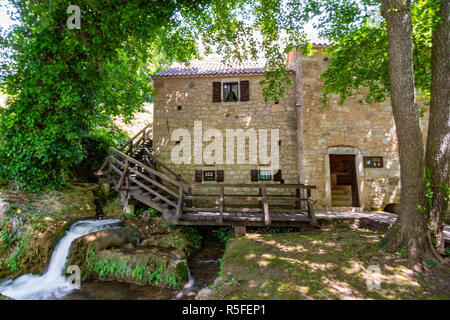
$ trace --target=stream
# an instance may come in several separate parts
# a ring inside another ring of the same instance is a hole
[[[74,289],[71,286],[64,275],[64,270],[72,241],[82,236],[98,231],[110,228],[120,228],[121,219],[107,219],[105,220],[85,220],[74,223],[66,233],[64,237],[59,240],[52,254],[49,265],[46,272],[42,275],[25,274],[13,280],[8,280],[0,284],[0,293],[5,296],[20,300],[39,300],[60,299],[64,297]]]
[[[183,289],[160,288],[152,286],[142,286],[123,282],[113,281],[102,281],[96,280],[83,283],[80,290],[74,290],[63,298],[66,300],[174,300],[187,300],[194,299],[198,291],[212,284],[216,278],[220,269],[219,258],[223,257],[224,246],[215,234],[214,230],[210,228],[204,228],[200,230],[203,236],[201,249],[193,253],[188,260],[189,280]]]
[[[182,289],[161,288],[150,286],[145,286],[115,281],[91,281],[81,284],[81,289],[74,289],[68,282],[64,275],[64,271],[71,243],[78,238],[91,233],[110,228],[120,228],[121,219],[107,219],[105,220],[85,220],[74,223],[66,233],[64,237],[59,240],[53,252],[46,272],[42,275],[25,274],[13,280],[7,280],[0,284],[0,294],[20,300],[149,300],[194,299],[198,291],[213,283],[218,274],[220,268],[218,259],[222,257],[224,250],[224,246],[215,234],[214,230],[210,228],[205,228],[201,230],[203,236],[201,249],[191,255],[188,261],[189,280]]]

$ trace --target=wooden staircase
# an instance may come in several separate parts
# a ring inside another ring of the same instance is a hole
[[[122,205],[126,205],[131,201],[138,201],[162,213],[165,220],[173,224],[200,225],[271,225],[290,226],[308,222],[314,226],[318,226],[314,213],[311,197],[311,191],[316,187],[299,184],[247,184],[207,183],[191,184],[184,179],[155,156],[152,149],[152,126],[148,125],[119,149],[110,148],[110,152],[103,165],[97,173],[100,181],[110,183],[113,189],[120,193]],[[218,191],[211,193],[211,188]],[[248,195],[249,190],[256,190]]]

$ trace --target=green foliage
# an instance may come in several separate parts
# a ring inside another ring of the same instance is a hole
[[[1,66],[1,90],[11,97],[6,108],[0,109],[0,179],[14,182],[25,189],[38,190],[61,187],[67,179],[69,170],[81,162],[86,156],[86,144],[98,134],[103,135],[98,129],[98,124],[111,117],[121,116],[126,121],[130,120],[135,112],[141,110],[142,103],[148,100],[152,90],[147,62],[157,61],[156,57],[169,55],[171,59],[185,61],[195,56],[195,38],[176,23],[178,12],[189,9],[191,13],[199,9],[197,5],[179,1],[153,2],[144,1],[82,0],[76,3],[82,10],[81,29],[68,30],[64,23],[69,16],[66,11],[71,2],[67,0],[54,0],[50,2],[21,0],[12,0],[11,2],[18,14],[20,24],[0,39],[1,51],[4,55]]]
[[[261,230],[262,232],[267,233],[280,233],[293,232],[297,231],[297,228],[293,227],[262,227]]]
[[[22,241],[19,241],[17,246],[6,262],[6,263],[9,267],[11,271],[15,272],[20,270],[20,265],[24,256],[26,252],[25,251],[28,245],[29,238],[29,234],[27,231],[27,233],[23,235]]]
[[[163,284],[174,288],[180,286],[180,281],[177,276],[160,265],[151,265],[147,266],[136,263],[134,268],[130,267],[125,260],[121,259],[106,258],[102,260],[98,260],[96,257],[96,253],[94,249],[90,248],[87,253],[86,258],[86,262],[87,270],[83,270],[91,275],[94,274],[102,278],[115,277],[123,279],[128,278],[132,278],[144,282],[148,282],[148,284],[157,284],[155,285]]]
[[[234,237],[235,233],[233,228],[228,226],[226,227],[222,227],[218,229],[216,234],[218,238],[219,238],[221,242],[226,244],[230,238]]]
[[[126,133],[117,128],[112,120],[106,119],[102,123],[96,124],[87,135],[81,139],[81,145],[84,157],[82,161],[70,168],[70,174],[78,178],[92,182],[96,182],[98,180],[94,173],[96,171],[100,168],[108,154],[110,146],[117,147],[126,143],[129,139]]]
[[[6,249],[16,244],[20,239],[16,234],[12,234],[11,230],[7,227],[5,222],[2,221],[0,224],[0,229],[1,227],[0,234],[0,238],[2,243],[2,247]]]
[[[408,256],[408,250],[406,245],[398,249],[398,252],[403,256],[401,257],[407,258]]]
[[[180,230],[186,240],[191,243],[194,247],[199,247],[203,238],[203,237],[195,226],[189,226],[179,225],[181,226],[176,226],[176,229]]]
[[[330,58],[328,68],[322,75],[324,82],[323,89],[325,106],[328,103],[328,94],[339,94],[341,104],[346,99],[356,94],[362,94],[364,98],[359,101],[370,103],[385,101],[390,94],[390,89],[388,73],[388,50],[387,30],[385,20],[381,15],[380,2],[372,0],[352,1],[341,0],[333,1],[320,0],[310,2],[310,9],[320,13],[320,20],[315,25],[322,37],[328,39],[330,46],[325,52]],[[429,99],[430,95],[431,71],[431,37],[432,29],[436,22],[436,11],[439,3],[435,0],[419,0],[412,3],[412,17],[414,40],[414,62],[415,82],[417,90],[422,97]]]
[[[220,258],[218,259],[219,263],[219,270],[218,277],[219,277],[223,278],[224,274],[224,262],[222,258]]]
[[[427,263],[430,268],[433,268],[437,266],[437,262],[433,260],[428,260]]]
[[[450,248],[445,248],[444,255],[445,256],[450,257]]]

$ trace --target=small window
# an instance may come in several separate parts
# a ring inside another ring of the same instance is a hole
[[[204,181],[215,181],[215,171],[204,171]]]
[[[223,86],[223,101],[226,102],[238,101],[238,83],[224,83]]]
[[[259,180],[271,180],[271,171],[269,170],[260,170],[259,173]]]

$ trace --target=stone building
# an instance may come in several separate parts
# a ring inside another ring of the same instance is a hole
[[[317,45],[313,56],[305,57],[295,51],[289,53],[286,63],[293,85],[281,100],[264,102],[260,81],[264,79],[264,62],[245,62],[238,65],[226,66],[217,61],[194,61],[188,66],[176,63],[154,77],[155,91],[153,141],[156,154],[170,167],[188,181],[207,183],[303,183],[317,186],[312,195],[317,209],[339,210],[380,208],[399,201],[399,167],[395,129],[390,103],[359,104],[359,96],[348,98],[342,106],[338,105],[338,97],[331,97],[327,108],[322,108],[322,99],[320,74],[327,68],[328,62],[322,52],[323,46]],[[273,166],[273,155],[278,153],[279,166]],[[426,118],[421,125],[426,128]],[[268,140],[264,145],[265,132]]]

